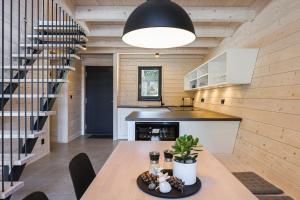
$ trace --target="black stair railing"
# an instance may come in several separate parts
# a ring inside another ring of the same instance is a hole
[[[1,93],[0,97],[1,113],[1,190],[1,194],[6,192],[9,187],[14,187],[19,179],[25,167],[26,163],[22,165],[15,164],[15,161],[21,161],[25,156],[30,156],[37,141],[37,137],[32,137],[36,132],[42,130],[48,118],[47,112],[51,110],[56,100],[54,95],[59,93],[62,84],[59,80],[66,78],[68,66],[72,65],[71,60],[76,52],[77,45],[84,46],[83,36],[85,36],[84,29],[60,6],[53,0],[1,0],[1,49],[1,78],[0,85]],[[10,195],[5,198],[10,200]]]
[[[1,50],[1,61],[2,66],[1,73],[1,98],[2,96],[1,103],[1,162],[1,180],[2,178],[1,185],[1,189],[2,193],[5,189],[4,186],[4,172],[5,174],[4,167],[4,145],[5,147],[4,138],[4,100],[3,102],[4,96],[4,68],[5,64],[4,59],[4,38],[5,34],[4,29],[4,21],[5,23],[4,16],[4,1],[2,1],[1,10],[2,13],[1,18],[2,16],[1,25],[1,33],[2,31],[1,42],[2,47]]]
[[[34,97],[33,99],[34,91],[34,86],[33,82],[34,76],[34,63],[31,63],[31,96],[30,95],[31,103],[31,108],[30,125],[30,129],[32,136],[34,132],[34,131],[32,127],[34,126]],[[35,4],[34,0],[31,0],[31,34],[33,37],[34,33],[34,21],[33,23],[34,15],[34,8]],[[33,58],[33,54],[35,53],[38,54],[38,53],[34,48],[34,40],[32,37],[31,44],[31,59],[34,60]],[[39,82],[40,81],[37,81],[37,85]]]
[[[36,38],[37,46],[37,52],[38,50],[36,63],[37,65],[37,80],[39,80],[40,76],[40,40],[40,25],[39,27],[40,19],[40,0],[37,0],[37,4],[36,8],[37,8],[36,12],[37,34],[37,40]],[[37,82],[36,90],[37,96],[36,105],[37,117],[36,115],[37,122],[36,120],[37,126],[38,127],[39,127],[39,119],[40,103],[40,81]],[[34,130],[34,118],[32,115],[32,121],[33,121],[32,125],[31,130]],[[40,131],[40,129],[39,128],[35,129],[38,131]]]
[[[20,60],[21,47],[21,43],[20,45],[21,39],[21,24],[20,20],[21,10],[21,4],[20,0],[18,0],[18,42],[17,46],[18,52],[18,58],[17,62],[18,68],[18,85],[20,86],[21,73],[20,72],[21,58]],[[18,126],[18,159],[21,159],[21,133],[20,135],[21,129],[21,119],[20,115],[21,109],[21,100],[20,96],[21,92],[21,87],[18,87],[18,92],[17,90],[18,96],[18,120],[17,118],[18,123],[17,128]]]
[[[25,0],[24,15],[24,44],[25,48],[24,53],[24,58],[25,62],[24,66],[24,70],[27,74],[27,63],[26,65],[27,59],[27,8],[28,4],[27,0]],[[24,127],[25,135],[24,139],[26,142],[27,138],[27,78],[25,74],[24,79]],[[26,156],[27,156],[27,144],[25,143],[24,147]],[[13,173],[10,177],[11,177],[12,180],[13,175]],[[10,101],[11,103],[12,101],[12,97]],[[30,61],[32,61],[31,63],[32,65],[33,60]],[[20,88],[20,85],[19,86]]]
[[[9,72],[10,84],[12,81],[13,76],[12,67],[12,34],[12,28],[13,24],[12,19],[13,1],[14,0],[10,0],[10,43],[9,47],[10,51],[10,59],[9,64],[10,62],[10,74]],[[12,147],[13,147],[12,140],[12,124],[13,126],[12,117],[12,101],[10,101],[10,137],[9,142],[10,140],[10,146],[9,150],[10,154],[10,165],[11,169],[13,165],[13,160],[12,156],[13,152]],[[10,87],[10,99],[12,99],[12,87]],[[13,181],[14,180],[10,179],[10,185],[13,186]],[[4,162],[3,160],[2,162]]]
[[[47,62],[46,69],[46,85],[47,89],[46,98],[48,100],[49,97],[49,62],[50,64],[49,55],[49,42],[47,42],[47,49],[46,53],[47,59],[46,57]],[[49,13],[50,6],[50,2],[51,1],[47,0],[47,21],[46,25],[47,23],[47,28],[51,27],[50,26],[49,22],[50,18],[50,11]],[[46,111],[50,110],[49,109],[48,104],[48,102],[47,100],[46,103]],[[50,41],[49,34],[47,34],[47,41]]]
[[[57,85],[57,81],[58,73],[60,68],[59,64],[60,64],[58,61],[58,53],[60,50],[61,49],[60,46],[56,45],[56,64],[55,79],[56,79],[55,82],[56,83],[55,86]],[[58,13],[59,9],[58,11],[58,6],[57,2],[55,8],[56,12],[55,13],[56,15],[55,20],[56,18],[55,23],[55,32],[58,33],[59,28],[58,23],[58,19],[59,21],[58,16],[59,16]],[[59,43],[58,38],[58,34],[56,34],[56,38],[55,39],[56,43]]]
[[[44,75],[45,71],[44,66],[45,62],[44,64],[45,56],[45,31],[42,31],[42,50],[43,48],[42,53],[42,98],[40,100],[40,111],[44,111],[42,109],[44,102],[45,96],[44,89],[45,91],[44,79]],[[45,0],[42,0],[42,26],[44,29],[45,25]],[[38,21],[38,25],[39,27],[39,23]]]

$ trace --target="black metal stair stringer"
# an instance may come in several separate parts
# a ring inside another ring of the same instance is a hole
[[[18,87],[20,85],[17,83],[8,83],[8,85],[5,89],[6,90],[0,92],[3,92],[5,94],[10,94],[10,91],[12,91],[13,94]],[[24,79],[30,69],[26,70],[22,70],[18,71],[16,75],[12,78],[15,79]],[[28,65],[29,66],[33,64],[36,60],[37,59],[31,59],[30,57],[25,59],[24,65]],[[3,100],[3,108],[9,100],[11,98],[4,98],[2,99],[0,95],[0,106]],[[0,81],[0,88],[2,88],[2,84]],[[37,51],[37,53],[40,53],[40,51]],[[10,90],[11,88],[12,90]],[[1,111],[1,107],[0,109]],[[21,65],[22,67],[22,64]]]
[[[18,87],[18,83],[9,83],[5,90],[2,92],[5,94],[10,94],[10,89],[12,89],[12,92],[13,94]],[[13,78],[16,79],[18,79],[20,74],[20,78],[23,79],[26,75],[28,71],[28,70],[24,71],[21,71],[16,74]],[[0,103],[1,105],[3,100],[3,106],[4,104],[3,108],[9,100],[11,98],[4,98],[2,99],[0,95]],[[0,88],[2,87],[2,83],[0,83]],[[1,107],[0,109],[1,111]]]
[[[7,173],[7,180],[11,180],[11,177],[13,181],[17,181],[19,180],[26,165],[25,163],[24,165],[20,166],[14,166],[12,169],[11,173]],[[32,153],[34,147],[36,143],[38,138],[29,138],[25,141],[26,143],[26,145],[24,144],[22,148],[22,153],[27,153],[24,151],[28,150],[27,151],[28,154]],[[39,116],[36,120],[34,124],[33,130],[42,130],[48,118],[48,116]],[[45,111],[49,111],[52,110],[53,107],[56,100],[56,98],[48,98],[41,108],[41,110]],[[63,83],[58,83],[54,86],[53,90],[56,93],[58,93]],[[65,77],[67,73],[64,71],[60,73],[60,78],[64,78]]]

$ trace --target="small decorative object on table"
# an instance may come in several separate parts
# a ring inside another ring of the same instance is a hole
[[[164,169],[160,168],[159,163],[159,157],[160,153],[153,151],[149,153],[150,159],[150,165],[149,170],[139,175],[137,179],[137,184],[140,189],[146,193],[156,197],[167,198],[171,198],[175,199],[187,197],[192,195],[199,191],[201,187],[201,183],[200,179],[196,175],[196,159],[198,155],[195,151],[202,151],[199,149],[197,149],[199,140],[200,139],[185,135],[177,139],[176,142],[172,147],[174,151],[166,150],[164,152],[164,156],[165,160],[163,165]],[[173,164],[172,161],[173,156],[174,157]],[[172,168],[172,163],[173,165],[173,171]]]
[[[159,161],[160,153],[155,151],[153,151],[149,153],[150,160],[149,173],[152,174],[157,175],[160,170]]]
[[[167,178],[168,179],[171,177],[167,175],[169,174],[168,173],[162,174],[164,173],[159,173],[159,179],[158,177],[159,185],[159,189],[161,193],[169,193],[172,189],[172,188],[169,182],[167,182]]]
[[[145,172],[142,174],[141,173],[141,178],[143,181],[144,182],[148,184],[152,183],[156,184],[154,183],[157,183],[157,180],[158,176],[152,174],[147,171]]]
[[[173,152],[170,150],[165,150],[164,153],[164,160],[163,169],[166,170],[172,170],[173,168],[172,160],[173,158]]]
[[[178,138],[177,137],[175,144],[172,146],[173,150],[174,159],[173,160],[173,175],[178,178],[182,180],[185,184],[186,185],[192,185],[196,183],[196,173],[197,159],[198,155],[197,151],[202,151],[202,150],[198,148],[202,146],[198,145],[199,139],[197,138],[193,138],[193,136],[189,135],[185,135]]]
[[[184,186],[184,182],[180,179],[174,176],[171,176],[168,180],[168,181],[173,188],[182,193],[183,193]]]
[[[201,182],[199,178],[197,178],[197,180],[195,184],[187,186],[184,185],[184,182],[176,177],[172,176],[172,170],[161,170],[166,174],[160,173],[158,174],[160,175],[155,175],[151,174],[147,171],[139,175],[137,179],[137,184],[140,189],[144,192],[150,195],[157,197],[165,198],[178,199],[190,196],[198,192],[201,188]]]

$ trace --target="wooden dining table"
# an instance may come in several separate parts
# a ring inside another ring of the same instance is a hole
[[[161,153],[160,160],[160,164],[163,164],[163,151],[171,148],[173,142],[166,142],[130,141],[123,141],[119,143],[93,181],[86,191],[81,200],[137,200],[160,199],[149,195],[140,190],[136,182],[138,176],[149,168],[149,151],[158,151]],[[197,175],[200,179],[202,183],[200,191],[193,195],[183,199],[194,200],[257,200],[257,198],[231,174],[231,172],[212,155],[205,149],[200,152],[197,161]]]

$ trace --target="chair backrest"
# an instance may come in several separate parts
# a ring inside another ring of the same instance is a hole
[[[32,193],[23,199],[24,200],[49,200],[47,196],[42,192],[34,192]]]
[[[69,166],[70,175],[72,180],[76,196],[78,200],[81,198],[84,193],[95,177],[96,175],[91,162],[88,156],[84,153],[81,153],[77,155],[70,161]]]

